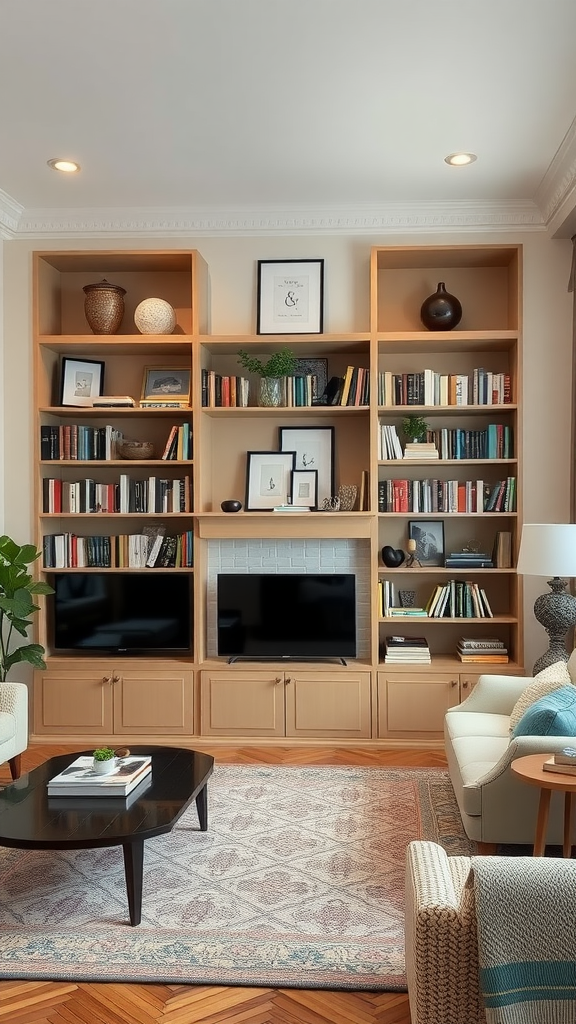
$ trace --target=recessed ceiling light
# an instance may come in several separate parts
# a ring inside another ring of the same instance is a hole
[[[457,152],[449,155],[444,158],[446,163],[453,166],[464,166],[474,162],[477,160],[476,154],[470,153]]]
[[[67,173],[72,173],[80,171],[80,165],[76,162],[64,159],[56,158],[47,161],[48,165],[55,170]]]

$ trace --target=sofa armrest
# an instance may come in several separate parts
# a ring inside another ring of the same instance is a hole
[[[574,746],[574,736],[528,736],[524,735],[511,739],[509,744],[504,753],[492,768],[485,775],[478,779],[476,785],[482,787],[494,781],[507,771],[512,761],[521,757],[533,754],[552,754],[568,746]]]
[[[15,735],[14,740],[16,748],[20,751],[26,750],[28,742],[28,687],[23,683],[5,681],[0,684],[0,712],[11,714],[15,721]]]
[[[533,677],[525,677],[487,674],[481,675],[469,696],[461,703],[447,710],[447,715],[452,711],[466,711],[510,715],[518,699],[529,684],[533,682]]]
[[[485,1024],[486,1019],[479,995],[478,957],[474,897],[469,858],[448,857],[444,849],[433,842],[413,841],[408,845],[406,857],[406,968],[412,1024],[464,1024]]]

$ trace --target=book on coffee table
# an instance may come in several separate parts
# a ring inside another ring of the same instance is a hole
[[[554,760],[554,756],[543,762],[543,770],[566,775],[572,776],[576,778],[576,764],[559,763]]]
[[[49,781],[47,789],[49,796],[113,796],[126,797],[151,771],[151,757],[147,755],[133,755],[120,759],[118,765],[112,772],[102,775],[95,772],[93,768],[93,760],[91,756],[82,755],[77,758],[65,769]]]

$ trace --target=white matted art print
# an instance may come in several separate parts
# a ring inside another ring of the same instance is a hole
[[[294,470],[316,470],[318,474],[317,504],[320,510],[325,499],[331,499],[334,494],[334,426],[325,426],[323,427],[279,427],[279,446],[282,451],[292,451],[296,453]]]
[[[258,260],[257,330],[258,334],[318,333],[323,331],[323,292],[324,260],[306,259],[302,260]]]
[[[247,451],[246,493],[245,511],[271,510],[276,506],[288,504],[291,491],[291,480],[296,456],[294,451]]]

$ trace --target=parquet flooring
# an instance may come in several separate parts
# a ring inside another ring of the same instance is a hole
[[[408,998],[405,993],[376,993],[317,990],[120,984],[111,983],[93,984],[88,983],[0,981],[0,1024],[410,1024]],[[446,765],[445,758],[441,750],[378,750],[363,748],[243,746],[215,747],[199,744],[195,747],[212,754],[218,762],[312,765],[316,764],[433,767]],[[29,770],[49,757],[78,748],[64,745],[33,745],[23,756],[23,771]],[[1,765],[0,782],[10,781],[8,765]]]

